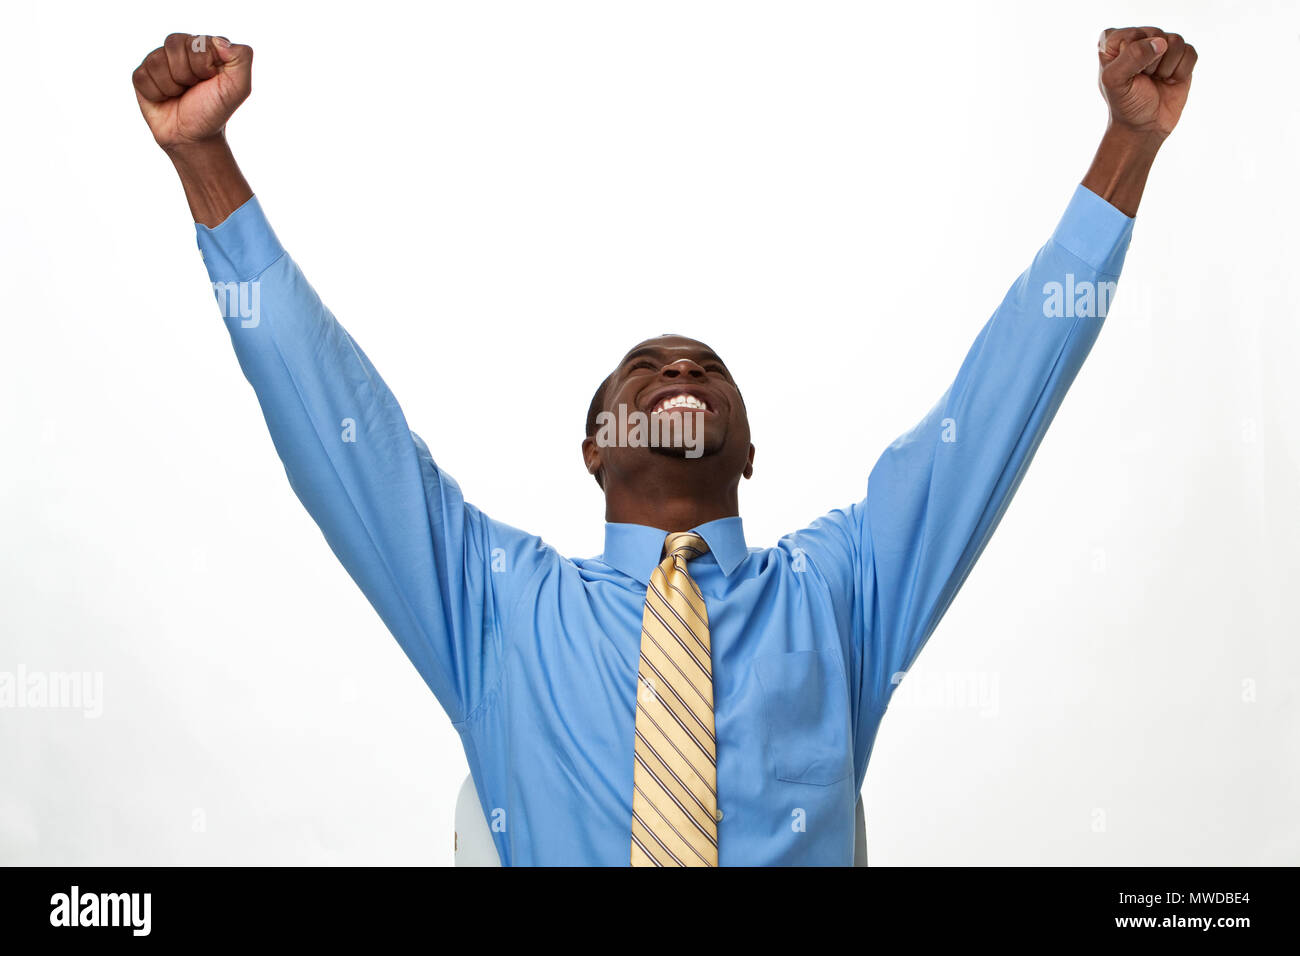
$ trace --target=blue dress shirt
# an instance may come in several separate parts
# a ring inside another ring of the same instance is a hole
[[[197,238],[243,371],[255,390],[290,483],[334,551],[389,628],[458,730],[503,865],[629,864],[636,679],[644,594],[666,530],[609,522],[601,557],[568,559],[537,537],[492,519],[470,503],[409,427],[394,396],[282,247],[254,196],[214,229],[196,223]],[[853,863],[855,804],[889,695],[931,634],[990,537],[1095,338],[1130,241],[1133,219],[1078,185],[1056,229],[983,327],[950,388],[922,421],[886,449],[870,474],[867,496],[762,549],[748,546],[739,516],[691,528],[711,549],[689,566],[707,602],[712,641],[721,865]]]

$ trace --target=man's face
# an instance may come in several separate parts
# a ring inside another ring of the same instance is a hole
[[[701,469],[701,479],[718,480],[718,476],[748,476],[752,470],[752,449],[746,407],[726,365],[706,344],[683,336],[667,335],[643,341],[626,354],[604,385],[603,406],[611,422],[638,412],[653,434],[686,438],[682,442],[636,447],[621,444],[597,446],[593,464],[593,438],[584,441],[584,453],[591,472],[655,467],[655,459],[671,458],[723,466]]]

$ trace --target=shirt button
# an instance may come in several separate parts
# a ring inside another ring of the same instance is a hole
[[[716,822],[721,822],[724,817],[724,812],[721,808],[717,808],[715,812],[715,818]]]

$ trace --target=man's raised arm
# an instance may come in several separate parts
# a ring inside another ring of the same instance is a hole
[[[1181,114],[1197,54],[1179,37],[1149,27],[1105,31],[1099,46],[1100,86],[1110,108],[1110,121],[1090,169],[1073,194],[1053,234],[1012,286],[978,335],[950,388],[921,422],[886,449],[871,472],[865,501],[832,513],[789,539],[859,596],[850,615],[856,635],[852,651],[859,719],[879,712],[941,618],[996,528],[1055,414],[1100,331],[1123,264],[1140,198],[1154,157]]]
[[[225,141],[225,123],[251,91],[252,49],[212,37],[173,34],[137,68],[132,79],[143,115],[180,176],[194,218],[198,242],[242,370],[253,387],[293,489],[321,529],[334,552],[369,599],[454,722],[465,718],[500,677],[500,609],[515,574],[491,574],[491,570],[523,571],[542,554],[537,540],[489,519],[463,499],[456,483],[437,468],[422,441],[410,431],[396,400],[365,355],[321,301],[275,235]]]

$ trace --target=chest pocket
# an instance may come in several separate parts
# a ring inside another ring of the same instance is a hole
[[[755,673],[763,695],[765,733],[771,767],[778,780],[824,786],[836,783],[849,776],[853,769],[846,683],[838,658],[823,652],[808,651],[759,655],[754,660]]]

